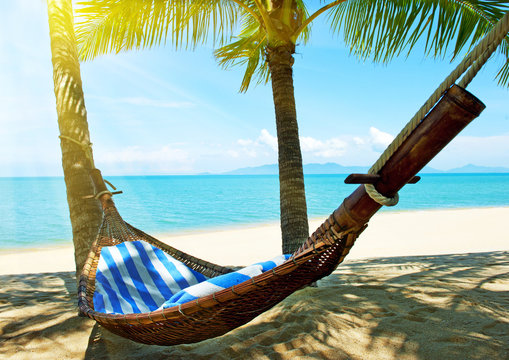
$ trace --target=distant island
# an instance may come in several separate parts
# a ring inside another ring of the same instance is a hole
[[[457,168],[446,171],[448,173],[509,173],[509,168],[503,167],[491,167],[479,166],[471,164],[469,164],[462,167]]]
[[[340,174],[363,173],[367,173],[370,167],[364,166],[345,166],[335,163],[330,162],[322,164],[316,163],[311,163],[303,165],[305,174]],[[432,168],[427,166],[419,173],[426,173],[430,174],[437,173],[509,173],[509,168],[503,167],[488,167],[469,164],[462,167],[452,169],[444,171]],[[274,175],[278,174],[278,164],[268,164],[263,166],[241,168],[222,173],[220,175]]]

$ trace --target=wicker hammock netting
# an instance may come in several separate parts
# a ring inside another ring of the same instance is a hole
[[[104,207],[104,218],[98,237],[93,245],[79,283],[79,306],[81,313],[93,319],[112,332],[136,341],[149,344],[168,345],[183,343],[190,343],[221,335],[247,322],[276,304],[297,290],[314,282],[332,272],[348,252],[355,240],[357,233],[350,232],[341,237],[336,237],[331,230],[323,239],[300,249],[300,254],[296,254],[293,258],[269,272],[258,276],[249,281],[174,308],[164,309],[149,313],[118,315],[99,313],[93,310],[93,297],[95,289],[95,275],[102,247],[115,245],[127,241],[145,241],[158,248],[195,270],[207,276],[212,277],[232,272],[233,269],[210,263],[182,252],[158,240],[123,221],[111,199],[103,201]],[[340,232],[340,227],[331,216],[325,227],[335,227],[334,232]]]
[[[96,291],[96,277],[101,259],[101,250],[125,243],[140,241],[147,243],[205,277],[212,278],[231,273],[236,270],[202,260],[173,248],[125,222],[120,215],[105,184],[99,171],[95,168],[91,175],[104,211],[103,221],[79,280],[78,299],[80,313],[95,320],[102,326],[114,333],[138,342],[149,344],[168,345],[196,342],[221,335],[247,322],[275,305],[297,290],[307,286],[328,275],[343,261],[359,235],[366,227],[369,220],[383,205],[395,205],[398,190],[413,179],[418,172],[469,123],[483,111],[484,105],[464,88],[495,49],[507,36],[509,28],[509,12],[505,15],[486,37],[440,86],[389,147],[366,175],[358,174],[354,183],[361,184],[323,223],[290,258],[280,265],[253,277],[249,280],[188,302],[147,312],[121,314],[96,311],[94,305],[94,295]],[[460,83],[463,87],[452,85],[464,72],[468,72]],[[86,153],[91,153],[88,144],[83,146]]]

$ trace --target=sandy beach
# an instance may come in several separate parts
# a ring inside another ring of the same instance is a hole
[[[195,344],[166,347],[148,346],[131,342],[103,330],[90,320],[77,317],[73,254],[72,246],[53,248],[0,252],[0,359],[133,359],[138,358],[165,359],[284,359],[305,358],[328,359],[509,359],[509,232],[505,224],[509,218],[509,207],[497,208],[394,212],[386,212],[376,215],[345,261],[333,274],[319,282],[317,286],[301,290],[244,326],[220,337]],[[163,240],[182,250],[216,263],[230,265],[245,265],[272,257],[280,252],[279,230],[278,223],[259,226],[172,236],[163,236]],[[321,220],[312,220],[311,229],[320,224]]]

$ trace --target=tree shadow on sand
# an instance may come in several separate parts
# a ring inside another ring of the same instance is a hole
[[[33,348],[34,342],[43,347],[34,347],[35,351],[44,351],[44,346],[58,346],[58,339],[85,331],[90,324],[77,317],[75,276],[73,272],[56,272],[58,273],[36,274],[8,275],[0,276],[0,358],[12,356],[19,351],[23,352],[27,348]]]
[[[405,359],[490,359],[509,358],[509,252],[361,260],[343,265],[330,276],[319,282],[318,287],[303,289],[249,323],[223,336],[194,344],[165,347],[136,344],[112,334],[96,325],[92,331],[85,359],[139,358],[148,356],[152,359],[242,359],[255,358],[288,359],[299,357],[326,359],[377,359],[384,358]]]
[[[509,252],[494,253],[394,258],[371,259],[345,263],[328,277],[320,281],[317,287],[302,289],[249,323],[220,337],[193,344],[165,347],[138,344],[112,334],[92,321],[77,317],[75,277],[71,272],[47,274],[0,276],[0,358],[8,358],[29,348],[41,358],[51,358],[53,349],[57,347],[70,358],[101,359],[243,359],[282,359],[305,358],[330,359],[496,359],[509,358]]]

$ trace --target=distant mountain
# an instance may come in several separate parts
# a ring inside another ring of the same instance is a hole
[[[363,173],[367,173],[370,167],[362,166],[343,166],[336,163],[327,163],[323,164],[315,163],[312,163],[303,165],[305,174],[340,174]]]
[[[429,174],[446,173],[442,170],[440,170],[427,166],[426,166],[418,173],[423,174]]]
[[[446,172],[449,173],[509,173],[509,168],[503,167],[490,167],[480,166],[472,164],[469,164],[462,167],[451,169]]]
[[[335,163],[330,162],[323,164],[315,163],[303,164],[305,174],[340,174],[363,173],[367,173],[370,167],[364,166],[345,166]],[[277,164],[262,165],[264,166],[242,168],[223,173],[221,175],[274,175],[278,174],[278,168]],[[425,167],[422,172],[425,173],[440,173],[443,172],[429,167]]]
[[[365,173],[370,168],[361,166],[344,166],[334,163],[327,163],[323,164],[315,163],[312,163],[303,165],[305,174],[340,174],[361,173]],[[274,175],[278,174],[278,164],[270,164],[256,167],[246,167],[223,173],[225,175]]]
[[[271,175],[278,174],[278,165],[276,164],[267,164],[269,165],[264,165],[256,167],[249,167],[241,168],[227,172],[221,173],[221,175]]]
[[[345,166],[335,163],[330,162],[325,164],[314,163],[304,164],[304,174],[340,174],[363,173],[367,173],[370,167],[364,166]],[[423,174],[452,173],[509,173],[509,168],[501,167],[488,167],[469,164],[462,167],[452,169],[445,171],[440,170],[427,166],[419,173]],[[269,164],[264,166],[242,168],[220,174],[222,175],[278,175],[278,164]]]

